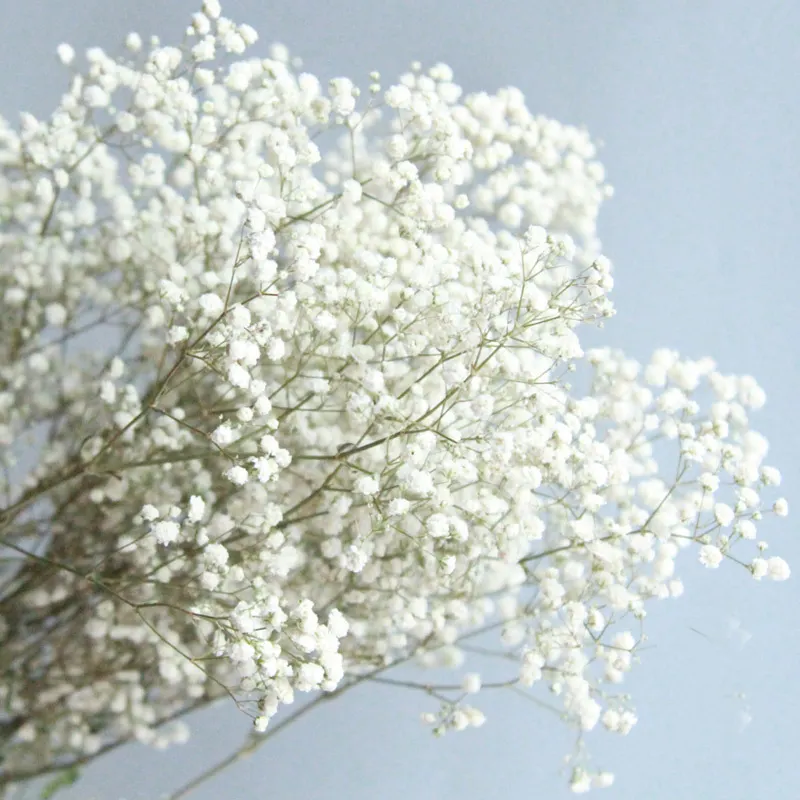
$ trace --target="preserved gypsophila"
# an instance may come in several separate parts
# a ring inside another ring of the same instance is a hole
[[[453,684],[431,692],[441,704],[423,716],[437,734],[481,725],[480,694],[502,686],[553,693],[565,723],[582,733],[600,727],[626,735],[637,719],[621,684],[637,659],[643,620],[653,601],[681,595],[677,555],[687,549],[707,568],[747,569],[756,580],[784,580],[790,568],[756,541],[762,516],[787,514],[786,501],[773,495],[781,474],[766,463],[767,443],[748,423],[765,396],[753,379],[721,374],[710,359],[688,360],[662,349],[644,366],[611,349],[582,350],[579,333],[611,316],[612,270],[595,233],[599,206],[611,192],[587,132],[531,113],[517,89],[465,95],[446,66],[415,67],[388,86],[373,72],[366,92],[344,77],[324,85],[276,45],[269,59],[245,56],[257,33],[222,16],[218,3],[207,0],[180,48],[130,34],[120,59],[90,48],[83,67],[69,45],[57,48],[70,85],[49,120],[22,114],[18,128],[0,121],[0,435],[2,470],[0,598],[0,787],[79,764],[130,739],[161,745],[186,738],[178,718],[221,697],[231,697],[267,736],[272,716],[302,693],[336,694],[409,661],[453,670]],[[517,663],[508,680],[493,684],[469,668],[465,637],[481,632]],[[613,777],[579,757],[570,782],[575,791],[610,785]],[[566,380],[576,366],[587,387],[579,394]]]

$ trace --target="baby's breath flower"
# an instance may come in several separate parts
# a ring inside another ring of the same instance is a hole
[[[717,568],[723,560],[723,555],[719,548],[713,545],[708,544],[701,547],[699,553],[699,559],[701,564],[708,568]]]
[[[779,557],[772,557],[767,560],[767,574],[770,579],[777,581],[782,581],[788,579],[790,576],[790,569],[785,560]]]
[[[57,55],[62,64],[67,65],[71,64],[75,57],[75,51],[69,44],[63,43],[57,47]]]
[[[153,523],[151,527],[151,533],[159,544],[168,545],[176,541],[180,534],[180,526],[175,522],[167,520],[162,520]]]
[[[724,527],[730,526],[732,524],[735,517],[733,509],[729,506],[723,503],[717,503],[714,507],[714,515],[718,524]]]
[[[475,673],[467,673],[462,680],[462,689],[467,694],[475,694],[479,692],[481,687],[481,679],[479,674]]]
[[[228,469],[225,473],[225,477],[232,483],[238,486],[241,486],[248,482],[249,476],[247,470],[240,466],[236,465]]]

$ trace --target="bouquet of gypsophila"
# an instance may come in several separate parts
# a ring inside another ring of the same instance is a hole
[[[252,717],[258,743],[277,729],[269,720],[301,692],[326,700],[409,661],[460,672],[474,636],[492,637],[518,663],[511,678],[493,685],[554,692],[567,725],[627,733],[637,720],[628,696],[617,691],[643,638],[640,625],[652,601],[681,595],[675,557],[690,548],[709,569],[727,561],[759,578],[788,578],[787,564],[750,547],[765,508],[784,516],[787,503],[761,499],[781,476],[764,462],[767,443],[748,423],[765,396],[752,378],[722,375],[710,359],[688,360],[662,349],[643,367],[613,349],[582,350],[578,331],[613,315],[611,266],[596,236],[597,209],[610,190],[586,132],[531,113],[517,89],[465,95],[446,66],[413,69],[386,87],[375,72],[364,95],[345,77],[323,86],[276,45],[268,58],[244,56],[257,33],[222,16],[215,0],[206,0],[179,48],[129,35],[121,59],[91,48],[81,72],[68,45],[58,48],[72,82],[48,121],[23,113],[19,128],[0,127],[0,297],[0,442],[2,446],[0,537],[1,786],[76,767],[129,740],[163,744],[186,737],[180,717],[226,695]],[[423,716],[437,734],[482,724],[484,714],[465,701],[482,689],[480,676],[470,671],[450,686],[427,690],[440,705]],[[569,781],[577,792],[612,781],[578,756]],[[576,392],[566,379],[579,365],[589,373],[585,392]]]

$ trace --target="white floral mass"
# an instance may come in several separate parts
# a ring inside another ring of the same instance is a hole
[[[612,268],[595,233],[599,207],[611,193],[587,132],[529,112],[519,90],[464,94],[447,66],[414,67],[391,85],[374,72],[364,93],[345,77],[323,85],[277,45],[268,59],[244,56],[257,33],[222,16],[216,0],[206,0],[179,48],[130,34],[120,59],[93,47],[81,72],[73,48],[61,44],[57,55],[71,74],[68,90],[48,121],[22,113],[18,128],[0,120],[0,458],[0,549],[0,751],[0,787],[83,763],[131,739],[160,746],[185,738],[182,715],[229,695],[267,736],[271,718],[301,692],[336,694],[409,661],[453,670],[455,683],[423,717],[437,735],[483,724],[479,695],[494,686],[462,668],[465,637],[493,633],[518,666],[507,686],[549,689],[570,727],[628,733],[637,721],[630,697],[619,689],[643,639],[642,622],[654,601],[682,595],[676,557],[687,548],[705,567],[747,569],[755,580],[785,580],[790,568],[756,539],[761,516],[787,514],[786,500],[771,496],[781,473],[765,463],[768,442],[748,425],[765,398],[754,378],[720,374],[711,359],[690,360],[664,348],[643,366],[612,349],[582,350],[580,330],[612,316]],[[569,778],[575,792],[610,785],[614,777],[580,758]],[[586,392],[569,385],[586,371]]]

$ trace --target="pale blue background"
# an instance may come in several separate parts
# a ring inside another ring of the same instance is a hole
[[[691,356],[714,355],[724,370],[754,373],[769,395],[757,424],[772,442],[771,462],[783,468],[786,496],[800,513],[797,425],[799,382],[797,332],[800,181],[798,92],[800,5],[792,0],[494,0],[387,0],[266,2],[230,0],[224,12],[259,29],[262,52],[271,40],[284,41],[317,75],[348,75],[365,86],[370,69],[396,76],[412,60],[449,62],[468,91],[519,85],[533,110],[581,124],[606,143],[601,156],[618,193],[601,214],[601,238],[616,267],[618,316],[605,330],[604,341],[643,359],[657,346],[671,345]],[[708,574],[687,563],[685,598],[655,606],[647,623],[653,644],[629,684],[637,699],[641,722],[626,740],[599,734],[590,738],[590,747],[619,778],[603,795],[611,800],[663,800],[680,797],[714,800],[765,800],[800,797],[800,759],[797,748],[800,583],[758,585],[732,568]],[[510,694],[482,701],[490,720],[484,728],[436,741],[416,720],[427,698],[400,690],[374,686],[312,714],[252,758],[192,797],[240,800],[414,800],[568,797],[557,761],[570,747],[570,737],[552,717]],[[8,115],[22,108],[45,114],[63,86],[52,53],[59,42],[115,48],[129,29],[181,37],[193,0],[4,0],[0,1],[0,110]],[[236,711],[214,711],[194,720],[195,740],[163,754],[130,748],[97,765],[72,800],[145,800],[179,784],[235,746],[247,728]],[[764,527],[775,548],[800,570],[796,517]],[[727,631],[731,617],[753,636],[746,645]],[[754,719],[738,733],[738,716],[747,706]],[[732,696],[744,689],[747,703]]]

